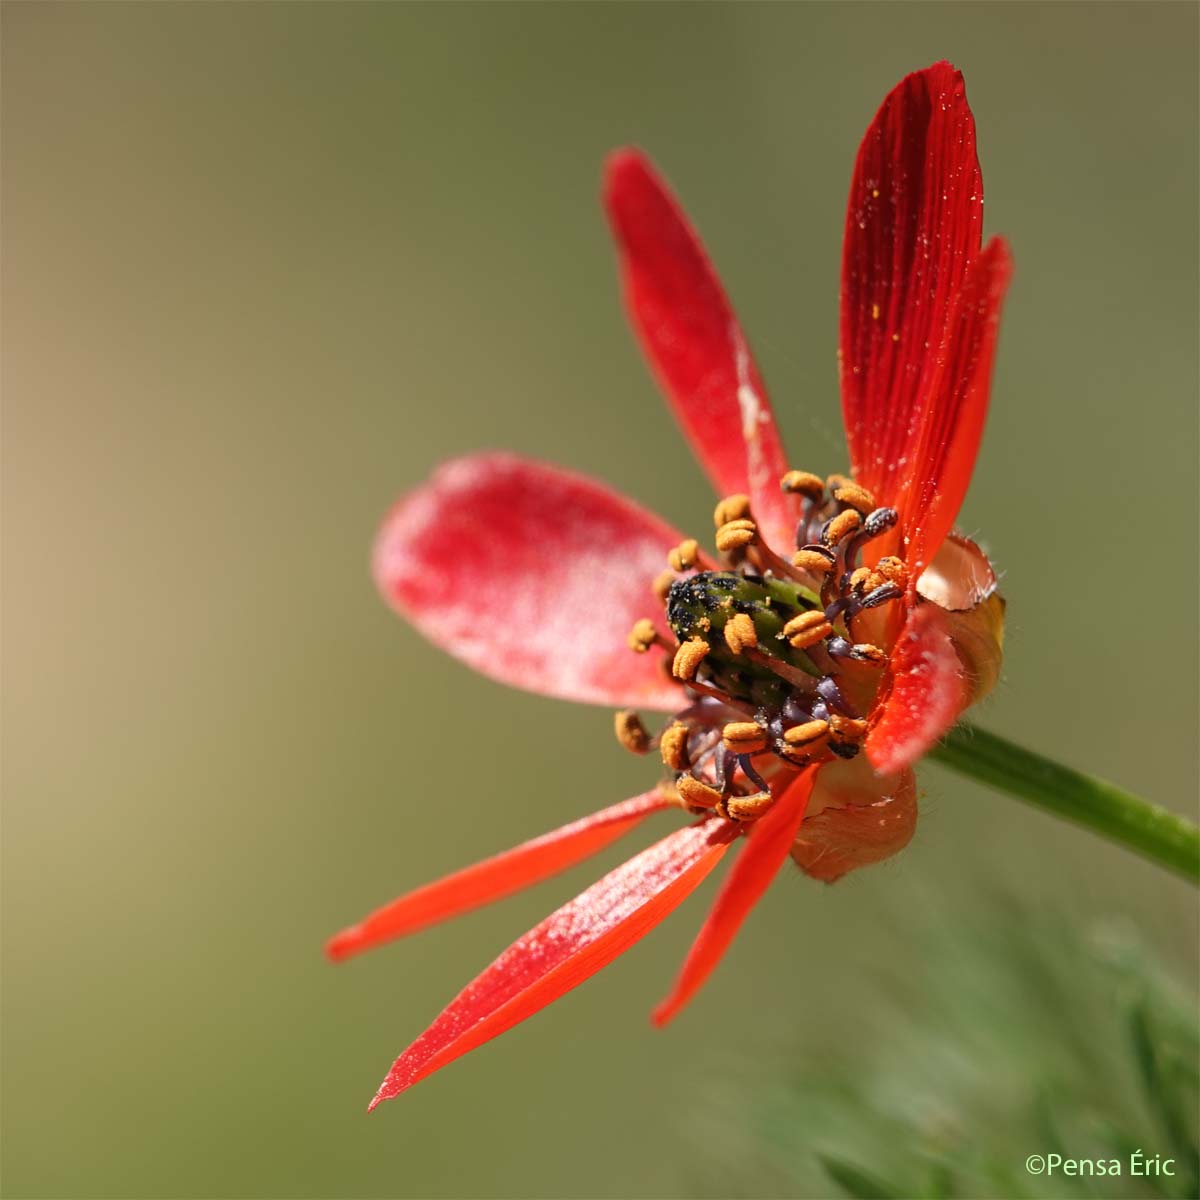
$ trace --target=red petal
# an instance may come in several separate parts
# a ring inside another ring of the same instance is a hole
[[[396,1060],[370,1107],[395,1096],[453,1060],[502,1033],[576,987],[638,941],[675,909],[715,866],[737,832],[729,823],[711,821],[678,830],[616,869],[515,942],[455,998],[429,1028]]]
[[[910,542],[906,554],[915,581],[937,553],[955,521],[970,482],[987,414],[992,369],[1002,302],[1013,269],[1007,243],[993,238],[973,265],[956,307],[940,373],[923,412],[919,434],[910,450],[910,481],[900,507],[900,524]]]
[[[669,805],[657,789],[605,809],[473,865],[409,893],[370,914],[363,921],[339,932],[325,946],[330,959],[340,960],[509,895],[545,879],[595,853],[637,825],[644,817]]]
[[[654,373],[696,455],[719,494],[746,493],[768,538],[789,546],[793,537],[797,512],[793,498],[782,493],[778,484],[788,465],[763,384],[734,313],[700,241],[671,192],[640,151],[624,150],[614,153],[607,162],[604,198],[619,253],[629,315]]]
[[[387,515],[375,543],[373,565],[376,582],[387,601],[431,640],[482,673],[509,684],[552,696],[618,706],[640,706],[668,711],[678,707],[681,691],[666,675],[660,650],[638,655],[627,647],[627,634],[637,619],[662,613],[650,586],[665,566],[666,552],[682,538],[668,524],[597,482],[551,466],[506,454],[489,452],[442,464],[428,483],[405,496]]]
[[[891,654],[892,684],[881,714],[865,741],[870,764],[881,774],[893,773],[915,762],[951,727],[969,699],[960,659],[942,623],[940,611],[934,604],[923,604],[913,610]]]
[[[983,193],[975,146],[975,130],[961,75],[944,61],[907,77],[887,96],[860,146],[851,186],[843,250],[840,341],[842,404],[854,476],[884,503],[898,504],[913,470],[912,452],[922,424],[922,414],[933,394],[955,303],[980,249]]]
[[[798,776],[781,795],[771,810],[753,826],[745,846],[723,884],[712,909],[690,951],[671,992],[655,1010],[652,1019],[660,1027],[672,1019],[704,983],[727,949],[750,911],[757,903],[788,856],[800,827],[812,789],[817,768],[812,766]]]

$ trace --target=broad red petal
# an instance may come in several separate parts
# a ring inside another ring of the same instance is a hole
[[[910,477],[900,505],[900,525],[909,541],[905,554],[915,581],[934,558],[954,524],[971,479],[987,414],[993,361],[1003,299],[1013,268],[1007,244],[1000,239],[992,239],[972,266],[955,310],[941,368],[922,414],[919,433],[910,450]]]
[[[782,493],[778,484],[788,465],[763,384],[745,338],[705,250],[678,203],[644,155],[631,148],[614,153],[607,162],[604,199],[620,257],[628,313],[654,373],[696,455],[719,494],[744,493],[750,497],[755,515],[769,538],[786,547],[794,535],[797,509],[793,498]]]
[[[370,1106],[392,1098],[435,1071],[514,1026],[586,980],[643,937],[681,903],[714,867],[737,832],[726,822],[710,821],[678,830],[625,863],[515,942],[451,1002],[433,1024],[397,1059]]]
[[[651,813],[669,806],[656,789],[576,821],[410,892],[367,916],[364,920],[343,930],[328,941],[325,949],[330,958],[337,961],[508,896],[543,880],[587,858],[632,829]]]
[[[435,643],[484,674],[505,683],[552,696],[600,704],[674,710],[681,693],[663,670],[663,652],[633,653],[625,640],[636,619],[661,615],[662,606],[650,587],[681,535],[662,520],[599,483],[546,464],[501,453],[485,453],[442,464],[430,481],[402,498],[386,517],[375,543],[373,565],[376,582],[388,603]]]
[[[943,624],[941,611],[935,605],[926,603],[913,609],[890,656],[891,686],[881,714],[866,739],[866,751],[872,765],[882,774],[898,771],[918,760],[953,724],[969,699],[962,663]]]
[[[812,766],[798,776],[779,797],[773,808],[752,827],[745,845],[723,884],[711,911],[692,946],[671,992],[655,1010],[652,1017],[654,1024],[661,1027],[675,1016],[703,984],[722,957],[750,911],[757,903],[788,856],[800,827],[818,768]]]
[[[882,503],[899,504],[912,469],[912,449],[936,383],[954,308],[980,247],[983,193],[975,145],[975,129],[960,73],[944,62],[908,76],[888,95],[867,131],[858,154],[851,185],[843,250],[840,344],[842,403],[853,473]]]

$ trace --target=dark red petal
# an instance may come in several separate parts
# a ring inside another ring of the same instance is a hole
[[[611,154],[606,166],[604,199],[619,253],[628,313],[653,371],[697,457],[719,494],[746,493],[768,538],[790,545],[796,520],[795,499],[780,492],[779,481],[788,465],[766,394],[743,333],[701,243],[672,193],[642,153],[628,148]]]
[[[992,238],[970,270],[955,311],[941,369],[923,411],[918,435],[910,447],[909,481],[900,504],[900,524],[909,543],[905,553],[914,583],[925,566],[934,558],[955,521],[970,482],[987,414],[993,360],[1003,299],[1012,271],[1011,257],[1005,241]]]
[[[663,670],[663,652],[633,653],[625,640],[635,620],[663,612],[651,586],[681,535],[660,519],[597,482],[546,464],[501,453],[487,453],[453,460],[441,466],[428,483],[405,496],[387,515],[374,545],[374,579],[388,603],[439,646],[493,679],[543,694],[600,704],[674,710],[681,693]]]
[[[851,185],[843,250],[840,345],[842,402],[853,473],[883,503],[897,505],[911,470],[911,451],[935,383],[954,306],[980,246],[983,192],[975,145],[975,130],[961,75],[944,61],[907,77],[886,98],[861,143]]]
[[[340,960],[512,894],[545,879],[589,857],[636,826],[644,817],[669,805],[657,789],[581,819],[410,892],[368,915],[363,921],[339,932],[326,944],[326,952],[333,960]]]
[[[926,603],[913,609],[891,654],[892,684],[878,721],[873,725],[866,741],[866,751],[871,764],[881,774],[893,773],[916,762],[953,724],[969,698],[961,661],[942,623],[942,614],[936,605]]]
[[[818,768],[810,767],[795,779],[778,799],[773,808],[752,827],[746,844],[724,882],[711,911],[692,946],[671,992],[654,1011],[652,1019],[660,1027],[672,1019],[704,983],[723,955],[752,908],[756,905],[788,856],[800,827]]]
[[[470,1050],[503,1033],[586,980],[643,937],[677,907],[716,865],[736,831],[726,822],[710,821],[678,830],[616,869],[511,945],[449,1004],[432,1025],[396,1060],[370,1106],[393,1097]]]

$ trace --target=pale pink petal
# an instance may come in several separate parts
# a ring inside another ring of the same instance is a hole
[[[666,674],[662,650],[638,654],[628,648],[626,635],[639,617],[655,617],[663,631],[662,606],[650,587],[681,535],[662,520],[602,484],[556,467],[504,453],[484,453],[445,462],[428,482],[402,498],[386,517],[375,543],[373,563],[376,582],[387,601],[433,642],[489,677],[527,690],[578,701],[670,711],[677,707],[682,693]]]

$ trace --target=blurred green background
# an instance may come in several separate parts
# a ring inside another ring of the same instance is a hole
[[[1056,929],[1052,961],[1115,920],[1193,998],[1198,909],[1189,886],[1086,834],[927,766],[921,828],[903,856],[828,890],[791,874],[774,888],[701,998],[664,1034],[647,1023],[700,920],[712,887],[587,987],[368,1118],[363,1108],[392,1058],[495,952],[629,849],[497,906],[335,969],[320,957],[323,937],[403,889],[646,787],[648,766],[615,747],[608,714],[504,691],[432,650],[379,604],[367,574],[368,543],[387,504],[446,455],[507,446],[599,475],[694,531],[707,531],[711,501],[654,391],[623,320],[596,188],[603,154],[626,141],[647,147],[686,200],[753,339],[798,466],[843,469],[834,351],[842,208],[856,144],[883,94],[906,72],[945,56],[963,68],[978,121],[990,230],[1010,237],[1018,264],[1004,323],[989,430],[963,519],[1003,569],[1010,616],[1006,680],[980,719],[998,731],[1186,812],[1194,803],[1196,734],[1197,10],[1193,4],[805,5],[5,4],[3,8],[4,958],[4,1193],[32,1197],[670,1196],[824,1194],[802,1126],[792,1126],[783,1177],[763,1161],[744,1085],[828,1071],[869,1089],[919,1014],[988,967],[1006,980],[997,995],[1043,1003],[1011,931]],[[1013,1138],[1035,1082],[1016,1071],[970,1138],[1019,1162],[1040,1147]],[[1105,996],[1070,970],[1045,1010],[1066,1030]],[[881,1129],[866,1119],[841,1150],[872,1161]],[[1016,1024],[1007,1051],[1041,1065]]]

